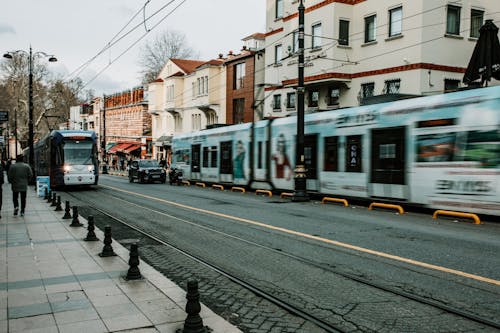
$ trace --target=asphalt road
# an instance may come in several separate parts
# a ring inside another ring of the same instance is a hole
[[[363,207],[322,204],[318,202],[294,203],[287,199],[196,187],[180,187],[161,184],[130,184],[125,177],[101,176],[100,185],[89,190],[68,192],[71,198],[78,198],[79,204],[102,209],[119,218],[133,223],[255,285],[336,326],[342,331],[459,331],[468,332],[497,330],[383,290],[378,287],[397,290],[497,321],[500,316],[500,266],[498,258],[500,251],[500,225],[493,223],[475,225],[469,222],[446,219],[434,220],[431,216],[413,213],[399,215],[391,211],[370,211]],[[353,278],[369,283],[361,283]]]

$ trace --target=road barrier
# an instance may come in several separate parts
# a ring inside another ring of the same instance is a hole
[[[348,206],[348,201],[345,199],[337,198],[327,197],[323,197],[321,203],[324,204],[328,202],[332,202],[341,203],[346,207]]]
[[[195,186],[197,186],[205,188],[206,187],[205,183],[201,182],[197,182],[196,181]]]
[[[280,198],[289,197],[293,197],[293,193],[289,192],[283,192],[280,194]]]
[[[184,326],[182,330],[179,329],[177,332],[182,333],[208,333],[213,331],[208,327],[203,325],[203,321],[199,313],[201,310],[200,297],[198,289],[198,282],[195,280],[189,280],[187,284],[187,290],[186,297],[187,301],[185,309],[187,314],[184,324]]]
[[[117,256],[112,247],[112,241],[111,228],[110,226],[106,226],[104,232],[104,241],[103,239],[104,246],[102,252],[98,254],[100,257],[104,257]]]
[[[270,197],[272,196],[272,192],[269,190],[263,190],[259,189],[255,191],[256,195],[262,194],[266,194]]]
[[[138,243],[133,243],[135,244],[131,244],[129,262],[129,268],[127,272],[127,274],[125,278],[127,280],[138,280],[142,279],[142,276],[138,267],[140,262],[139,259]]]
[[[88,232],[86,238],[84,238],[84,241],[97,241],[99,240],[94,232],[95,228],[94,216],[90,215],[89,215],[87,219],[88,221],[88,226],[87,228]]]
[[[245,193],[245,188],[241,187],[234,187],[234,185],[231,189],[232,192],[237,191],[241,191],[239,192]]]
[[[458,212],[454,211],[438,210],[436,210],[433,215],[433,218],[436,219],[438,215],[444,215],[458,217],[469,218],[473,219],[475,224],[481,224],[480,218],[475,214],[471,213]]]
[[[398,210],[399,214],[404,214],[404,212],[403,208],[399,205],[382,203],[372,202],[374,203],[371,203],[368,209],[372,211],[373,207],[377,207],[389,209],[394,209]]]
[[[224,186],[222,185],[217,184],[213,184],[212,187],[214,189],[218,189],[224,191]]]

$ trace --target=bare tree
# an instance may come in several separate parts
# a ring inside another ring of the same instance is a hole
[[[56,122],[65,122],[69,117],[69,107],[81,103],[80,95],[83,85],[79,78],[68,82],[54,78],[46,64],[35,57],[32,70],[33,76],[33,120],[35,124],[34,133],[35,140],[40,138],[56,127]],[[9,112],[9,126],[12,134],[17,126],[18,139],[22,146],[26,146],[28,135],[28,59],[27,55],[20,53],[15,53],[12,59],[0,61],[0,85],[2,92],[0,96],[0,104],[2,108]]]
[[[143,85],[149,83],[155,80],[164,66],[168,59],[172,58],[183,59],[193,59],[199,56],[199,52],[197,52],[187,45],[186,37],[184,33],[173,30],[167,30],[158,35],[153,41],[144,45],[140,50],[139,63],[142,68],[141,73]]]

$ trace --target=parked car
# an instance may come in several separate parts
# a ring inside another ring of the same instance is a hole
[[[166,173],[163,167],[162,168],[157,160],[133,160],[129,166],[128,176],[129,178],[129,182],[133,182],[136,178],[140,183],[148,182],[152,182],[159,181],[162,183],[166,183]]]

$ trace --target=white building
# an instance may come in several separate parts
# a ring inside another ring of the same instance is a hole
[[[207,61],[176,59],[169,59],[156,80],[149,84],[148,90],[149,106],[149,112],[152,116],[152,134],[154,146],[153,157],[159,159],[166,156],[171,144],[171,138],[175,134],[199,130],[218,123],[225,123],[226,115],[225,104],[226,75],[223,58]]]
[[[479,29],[486,19],[500,20],[500,2],[488,0],[309,0],[303,1],[305,8],[305,95],[306,111],[317,111],[358,105],[366,97],[391,94],[422,95],[441,93],[461,87],[461,82],[479,34]],[[299,0],[267,0],[266,27],[266,83],[273,85],[266,89],[266,102],[264,112],[266,116],[283,116],[296,111],[295,90],[298,80],[298,12]]]

